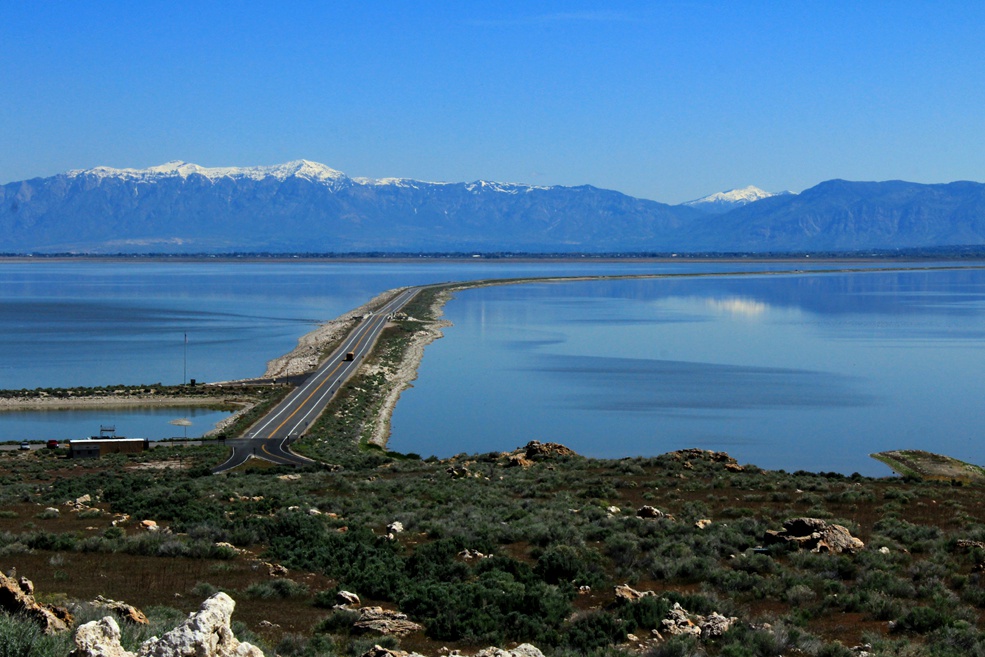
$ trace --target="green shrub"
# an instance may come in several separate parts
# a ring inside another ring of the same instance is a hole
[[[625,623],[605,611],[595,611],[576,618],[566,626],[563,633],[565,646],[583,652],[606,646],[623,641],[627,634]]]
[[[309,588],[306,584],[293,581],[294,580],[279,578],[268,581],[253,583],[245,589],[244,594],[251,599],[284,599],[308,596]]]

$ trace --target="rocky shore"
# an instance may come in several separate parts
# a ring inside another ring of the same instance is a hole
[[[264,377],[272,379],[306,373],[316,368],[326,350],[342,338],[353,326],[358,318],[385,304],[405,288],[397,288],[383,292],[361,306],[321,325],[317,328],[299,338],[297,346],[289,353],[268,362]]]

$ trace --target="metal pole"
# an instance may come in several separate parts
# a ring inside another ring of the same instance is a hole
[[[184,333],[184,338],[183,361],[183,381],[182,385],[184,386],[187,381],[187,343],[188,345],[187,333]]]

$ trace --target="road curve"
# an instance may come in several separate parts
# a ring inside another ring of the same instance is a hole
[[[213,470],[214,475],[225,472],[240,465],[250,458],[260,458],[276,464],[302,466],[314,462],[289,450],[289,443],[302,435],[321,413],[344,381],[352,375],[369,352],[392,314],[400,310],[419,292],[420,288],[412,287],[404,290],[372,314],[367,314],[336,350],[297,388],[290,393],[263,418],[253,425],[244,437],[225,441],[233,450],[228,459]],[[345,360],[348,353],[353,354],[353,360]]]

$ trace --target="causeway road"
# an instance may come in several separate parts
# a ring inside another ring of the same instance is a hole
[[[402,309],[421,289],[413,286],[404,290],[379,309],[366,315],[335,351],[298,387],[290,393],[264,417],[252,426],[243,437],[227,440],[226,445],[232,448],[232,455],[212,472],[216,475],[242,465],[250,458],[260,458],[276,464],[299,466],[310,464],[312,460],[294,453],[289,448],[290,443],[301,436],[323,411],[341,385],[353,374],[372,348],[379,335],[393,314]]]

